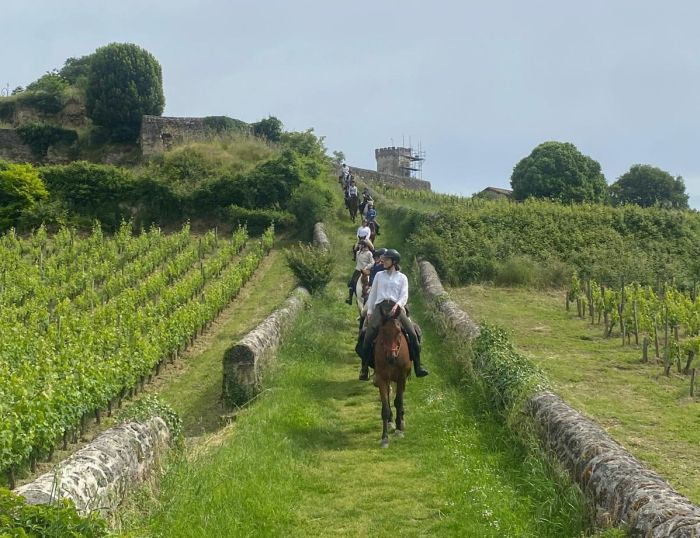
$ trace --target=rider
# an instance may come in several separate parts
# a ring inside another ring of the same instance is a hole
[[[373,200],[367,187],[366,186],[363,190],[362,195],[362,199],[359,205],[359,207],[364,216],[366,206],[368,202]]]
[[[374,264],[370,270],[369,279],[369,285],[371,286],[377,273],[385,270],[383,262],[381,260],[381,256],[385,254],[387,250],[386,248],[379,248],[374,251],[373,256],[374,260]]]
[[[424,377],[430,373],[421,367],[420,356],[420,344],[413,324],[406,314],[405,307],[408,300],[408,279],[400,270],[400,253],[394,249],[388,249],[381,258],[386,270],[376,275],[367,302],[367,312],[366,329],[362,349],[362,365],[359,380],[368,380],[368,367],[374,341],[384,318],[388,316],[396,316],[408,336],[410,350],[416,377]]]
[[[356,258],[356,254],[360,247],[360,241],[364,239],[369,240],[371,234],[371,230],[368,225],[368,222],[363,218],[362,224],[357,231],[357,241],[353,247],[353,260],[357,259]]]
[[[353,196],[357,197],[358,193],[358,191],[357,187],[354,182],[354,179],[351,179],[349,184],[347,188],[347,193],[346,197],[349,198]]]
[[[368,201],[367,205],[368,207],[365,217],[368,222],[373,222],[375,226],[376,231],[376,235],[380,235],[380,226],[376,218],[376,211],[374,207],[373,201]]]
[[[372,246],[368,239],[359,241],[360,249],[356,257],[356,265],[355,270],[350,280],[348,281],[349,295],[346,301],[347,304],[352,305],[352,299],[358,279],[364,271],[368,275],[373,265],[373,257],[371,249]]]

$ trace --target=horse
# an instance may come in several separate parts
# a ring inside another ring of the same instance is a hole
[[[374,374],[374,383],[379,389],[382,406],[381,416],[383,421],[383,429],[380,447],[387,448],[389,444],[388,430],[393,417],[389,400],[392,382],[396,384],[396,395],[394,401],[394,406],[396,410],[396,436],[403,437],[404,430],[404,413],[403,396],[407,380],[412,368],[408,342],[402,330],[401,323],[394,317],[384,318],[378,333],[374,348],[375,369]],[[374,313],[379,316],[379,311]]]
[[[346,207],[348,208],[352,221],[355,222],[357,217],[358,209],[358,200],[357,195],[353,195],[346,198]]]
[[[369,284],[369,275],[363,271],[360,276],[357,280],[355,288],[355,292],[357,305],[359,312],[361,315],[366,299],[368,298],[371,287]]]
[[[368,223],[368,227],[370,228],[370,238],[369,236],[370,242],[374,243],[377,232],[377,225],[375,221],[371,219]]]

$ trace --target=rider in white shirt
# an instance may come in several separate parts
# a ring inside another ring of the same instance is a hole
[[[421,367],[420,356],[420,343],[413,324],[406,314],[405,307],[408,300],[408,278],[399,270],[400,254],[394,249],[388,249],[381,259],[384,264],[385,270],[376,274],[367,302],[367,310],[366,329],[362,349],[362,367],[359,380],[368,380],[368,367],[371,357],[374,341],[384,318],[396,316],[407,334],[416,377],[424,377],[430,373]]]
[[[368,240],[362,239],[360,242],[360,249],[356,257],[356,265],[355,270],[351,278],[348,282],[349,296],[345,303],[352,305],[352,299],[358,279],[363,271],[368,274],[374,264],[374,260],[371,248],[373,248],[371,242]]]

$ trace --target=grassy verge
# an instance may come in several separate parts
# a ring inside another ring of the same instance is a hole
[[[484,410],[486,404],[461,384],[459,352],[443,340],[422,314],[423,306],[414,294],[414,312],[425,328],[425,361],[433,374],[422,380],[411,379],[406,393],[407,433],[404,439],[393,439],[389,450],[379,449],[381,426],[377,390],[370,384],[357,381],[359,362],[354,352],[356,310],[342,303],[352,262],[345,247],[351,244],[355,226],[346,223],[328,230],[335,249],[336,271],[326,294],[314,298],[310,309],[300,317],[280,350],[276,367],[271,368],[262,395],[207,446],[200,446],[165,474],[158,497],[132,528],[132,536],[426,536],[578,536],[587,529],[588,517],[578,490],[565,481],[555,481],[538,455],[518,442],[510,430]],[[399,242],[387,229],[381,239]]]
[[[690,425],[697,423],[696,399],[689,397],[689,378],[673,373],[667,379],[658,364],[641,364],[641,348],[621,347],[619,338],[605,339],[601,327],[591,325],[565,310],[563,292],[540,292],[532,290],[471,286],[450,290],[451,297],[477,319],[497,323],[511,329],[513,339],[518,349],[546,372],[556,391],[576,408],[591,416],[636,456],[660,473],[678,490],[696,502],[700,502],[700,471],[695,463],[700,455],[700,433]]]

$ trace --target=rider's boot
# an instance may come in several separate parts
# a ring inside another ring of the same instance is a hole
[[[414,344],[411,345],[412,351],[411,355],[413,361],[415,374],[417,378],[424,377],[430,373],[421,366],[420,354],[421,350],[419,345]]]
[[[352,305],[352,301],[353,295],[354,292],[352,288],[349,288],[349,296],[346,300],[345,302],[350,305]]]
[[[359,378],[360,381],[367,381],[369,378],[369,358],[372,351],[372,346],[366,346],[363,341],[362,348],[362,356],[361,354],[362,362]]]

